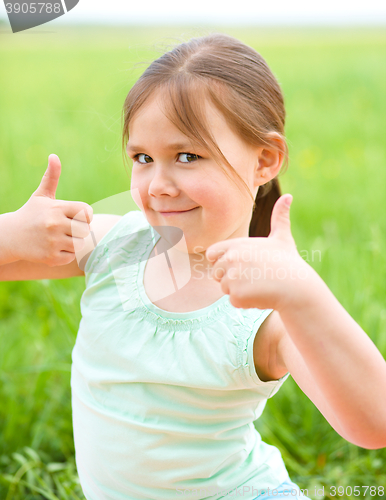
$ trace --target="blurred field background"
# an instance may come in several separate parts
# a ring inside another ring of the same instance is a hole
[[[280,29],[267,28],[115,27],[73,28],[52,26],[52,33],[27,32],[13,35],[0,34],[0,213],[15,211],[23,205],[38,186],[46,168],[48,154],[57,153],[63,166],[56,198],[93,203],[130,188],[130,172],[124,168],[121,151],[121,109],[128,90],[149,63],[172,44],[214,31],[229,33],[254,47],[264,56],[283,87],[288,115],[286,129],[290,151],[289,170],[281,177],[282,191],[294,194],[291,216],[293,233],[303,257],[315,250],[313,265],[340,301],[386,357],[386,147],[385,142],[386,120],[386,32],[380,28]],[[0,283],[0,500],[83,499],[76,472],[71,419],[70,380],[71,353],[80,319],[80,300],[84,287],[84,278]],[[373,486],[372,495],[362,487],[360,496],[383,498],[381,486],[386,487],[386,450],[366,450],[350,444],[340,437],[290,378],[276,396],[269,400],[262,418],[255,423],[264,440],[279,447],[292,479],[313,498],[352,498],[348,486]],[[333,496],[331,486],[344,487],[345,494]],[[325,487],[325,496],[314,496],[314,488]]]

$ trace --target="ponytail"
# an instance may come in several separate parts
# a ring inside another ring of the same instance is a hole
[[[271,187],[267,186],[266,188],[260,187],[255,200],[255,208],[253,212],[249,228],[249,237],[267,237],[270,232],[270,224],[273,207],[281,195],[281,189],[277,178],[275,178],[270,183]]]

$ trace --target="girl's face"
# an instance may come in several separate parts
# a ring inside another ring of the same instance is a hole
[[[156,94],[150,98],[131,120],[129,128],[129,140],[127,144],[127,151],[133,162],[131,182],[131,191],[138,189],[141,201],[136,200],[151,226],[175,226],[183,230],[189,254],[203,253],[213,243],[231,238],[248,236],[249,225],[251,219],[253,202],[239,183],[230,180],[208,152],[201,147],[193,147],[191,142],[164,114],[158,103]],[[263,149],[246,145],[228,126],[225,120],[212,104],[206,101],[206,113],[209,129],[223,154],[244,180],[255,198],[259,186],[269,180],[264,174],[266,169],[259,166],[259,158]]]

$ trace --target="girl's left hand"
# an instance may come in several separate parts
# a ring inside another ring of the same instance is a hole
[[[289,210],[292,200],[292,196],[287,194],[280,197],[273,208],[271,219],[271,232],[267,238],[253,237],[235,238],[219,242],[212,245],[206,250],[206,258],[213,263],[212,274],[213,278],[219,282],[224,293],[230,295],[230,302],[234,307],[245,308],[274,309],[278,311],[297,300],[301,300],[310,285],[307,281],[311,274],[315,273],[309,265],[302,259],[297,250],[290,228]]]

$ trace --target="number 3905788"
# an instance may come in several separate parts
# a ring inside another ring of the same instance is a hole
[[[371,496],[384,496],[384,487],[380,486],[376,487],[377,486],[346,486],[346,489],[342,486],[330,486],[330,495],[333,496],[344,496],[342,495],[349,496],[366,496],[367,493]]]
[[[5,5],[7,13],[32,13],[30,14],[40,13],[44,12],[48,14],[53,13],[61,13],[61,3],[46,3],[41,2],[39,3],[29,3],[31,4],[23,3],[13,3],[15,4],[7,3]]]

